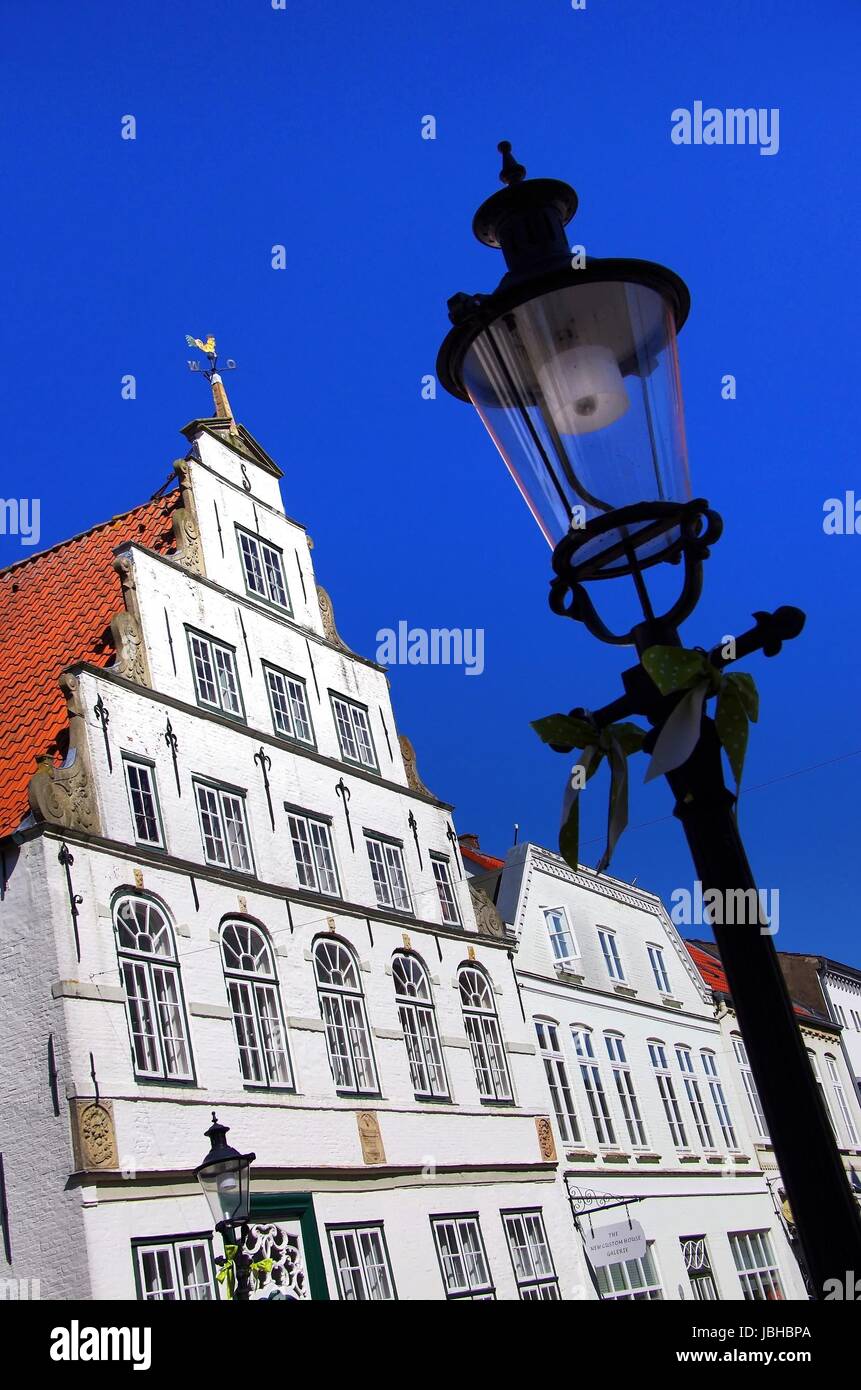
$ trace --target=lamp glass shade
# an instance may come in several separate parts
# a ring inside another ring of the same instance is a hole
[[[235,1155],[237,1156],[202,1166],[197,1171],[199,1182],[206,1197],[215,1223],[223,1222],[240,1223],[248,1220],[250,1213],[250,1172],[253,1155]]]
[[[621,279],[568,285],[548,291],[499,314],[474,338],[463,359],[463,384],[549,544],[554,545],[575,528],[606,512],[640,502],[690,500],[690,489],[674,317],[671,306],[656,289]],[[588,545],[593,554],[623,538],[612,528]],[[641,558],[666,543],[666,538],[643,546]]]

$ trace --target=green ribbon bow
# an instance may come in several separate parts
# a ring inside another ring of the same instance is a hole
[[[645,778],[647,782],[680,766],[690,757],[699,739],[703,709],[706,700],[716,695],[715,727],[721,744],[726,753],[739,791],[749,735],[749,722],[758,720],[759,698],[753,678],[748,674],[736,672],[727,673],[713,666],[704,652],[660,645],[647,649],[642,656],[643,665],[663,695],[682,691],[686,692],[673,709],[658,736]]]
[[[225,1254],[221,1266],[216,1275],[217,1282],[225,1282],[227,1297],[230,1301],[234,1298],[236,1281],[236,1259],[239,1248],[236,1244],[225,1244]],[[249,1271],[254,1274],[260,1271],[266,1274],[270,1273],[275,1262],[270,1258],[263,1258],[250,1264]]]
[[[627,756],[641,748],[647,732],[628,722],[612,724],[600,730],[590,718],[579,718],[561,714],[553,714],[533,722],[532,726],[544,743],[566,745],[583,750],[581,756],[573,766],[566,783],[562,806],[559,836],[559,849],[566,863],[576,870],[579,866],[579,791],[598,769],[602,760],[606,757],[610,768],[610,790],[606,847],[596,868],[597,873],[603,872],[609,863],[616,844],[628,823],[628,783]]]

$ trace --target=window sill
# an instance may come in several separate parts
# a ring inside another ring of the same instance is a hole
[[[633,998],[637,997],[637,990],[623,984],[617,983],[613,987],[615,993],[627,998]]]
[[[580,984],[584,982],[585,976],[567,965],[556,963],[555,968],[555,972],[557,976],[571,983]]]
[[[683,1164],[697,1163],[701,1162],[701,1156],[696,1154],[682,1154],[678,1156],[678,1161]]]
[[[682,1009],[683,1005],[682,1001],[670,996],[661,995],[661,1003],[663,1007],[674,1009]]]
[[[653,1153],[643,1153],[635,1155],[635,1162],[642,1164],[653,1164],[661,1162],[661,1155]]]
[[[598,1155],[594,1152],[577,1149],[565,1150],[565,1156],[567,1161],[572,1162],[580,1161],[594,1163]]]
[[[617,1151],[602,1151],[602,1158],[605,1163],[620,1164],[624,1164],[628,1163],[631,1157],[629,1153]]]

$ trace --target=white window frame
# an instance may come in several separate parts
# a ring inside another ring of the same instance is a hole
[[[533,1020],[536,1030],[539,1052],[542,1059],[555,1118],[563,1144],[584,1147],[572,1086],[559,1036],[559,1025],[552,1020],[537,1017]]]
[[[283,550],[261,536],[237,525],[237,539],[247,594],[254,599],[261,600],[292,616],[292,609],[283,560]],[[254,565],[259,582],[253,583],[252,578],[255,574]],[[279,586],[283,597],[278,595]]]
[[[782,1301],[786,1297],[780,1277],[780,1271],[774,1255],[768,1230],[728,1232],[728,1238],[745,1301]]]
[[[845,1090],[840,1080],[836,1058],[830,1054],[825,1054],[826,1061],[833,1090],[837,1100],[850,1146],[858,1146],[859,1142],[858,1134],[847,1101]]]
[[[721,1296],[715,1274],[711,1264],[707,1238],[703,1236],[680,1237],[680,1243],[694,1301],[720,1301]]]
[[[520,1301],[561,1301],[558,1279],[546,1232],[541,1208],[500,1212],[502,1218]]]
[[[673,1144],[679,1151],[690,1151],[687,1135],[666,1054],[666,1045],[658,1039],[648,1039],[647,1046],[659,1093]]]
[[[700,1053],[701,1061],[724,1142],[730,1150],[738,1151],[738,1144],[735,1126],[718,1069],[716,1054],[709,1049],[702,1049]]]
[[[339,1297],[343,1301],[398,1301],[382,1222],[357,1225],[327,1227],[332,1263],[335,1271]]]
[[[190,1035],[174,934],[167,912],[157,902],[143,895],[129,892],[120,895],[112,905],[119,968],[124,990],[130,1038],[133,1073],[138,1079],[163,1081],[168,1084],[194,1082],[195,1077]],[[123,932],[135,934],[136,945],[130,945]],[[129,904],[130,912],[122,911]]]
[[[254,861],[244,791],[194,776],[193,782],[205,862],[209,864],[251,875],[255,874]],[[202,793],[208,804],[202,805]]]
[[[286,811],[297,886],[332,897],[342,897],[330,819],[297,808],[287,807]]]
[[[503,1038],[493,993],[493,987],[485,972],[473,964],[461,966],[458,972],[458,985],[466,1035],[469,1042],[479,1096],[483,1103],[512,1103],[514,1098]]]
[[[219,712],[229,718],[245,722],[245,710],[234,647],[194,628],[186,627],[190,661],[197,704],[201,707]],[[212,689],[212,697],[205,693],[204,680],[206,688]],[[209,670],[203,671],[204,661]]]
[[[615,983],[626,983],[626,978],[622,963],[615,932],[600,926],[597,931],[608,976]]]
[[[766,1142],[770,1142],[770,1137],[762,1106],[743,1039],[739,1034],[733,1034],[732,1039],[734,1054],[751,1110],[758,1138]]]
[[[604,1039],[620,1106],[631,1146],[636,1149],[644,1149],[648,1147],[648,1135],[642,1114],[632,1074],[625,1050],[624,1038],[621,1034],[604,1032]]]
[[[439,853],[433,852],[429,855],[438,894],[443,924],[451,926],[460,926],[461,922],[455,890],[450,868],[448,857]]]
[[[663,995],[669,996],[671,991],[668,972],[666,966],[664,947],[650,943],[647,946],[647,952],[658,991]]]
[[[222,923],[220,930],[222,961],[243,1081],[246,1086],[261,1089],[294,1090],[294,1082],[282,1002],[271,941],[260,926],[240,918],[230,918]]]
[[[126,786],[128,795],[135,841],[150,848],[165,849],[164,831],[158,792],[155,765],[148,760],[124,754],[123,759]],[[141,832],[141,823],[151,819],[155,827],[154,837]],[[147,798],[151,804],[148,812],[146,805]],[[137,779],[138,785],[133,786],[133,777]]]
[[[423,962],[413,953],[406,951],[395,952],[391,966],[396,1000],[415,1097],[421,1100],[449,1100],[450,1094],[440,1039],[429,974]]]
[[[358,959],[350,946],[336,938],[325,935],[316,941],[313,948],[314,968],[321,1014],[324,1023],[329,1061],[337,1092],[343,1095],[379,1095],[379,1083]],[[326,971],[342,976],[340,981],[321,979],[320,962],[327,956]]]
[[[664,1297],[660,1274],[654,1254],[654,1242],[649,1241],[645,1257],[613,1263],[606,1266],[598,1266],[595,1271],[601,1299],[607,1301],[663,1301]]]
[[[814,1049],[806,1048],[815,1080],[821,1096],[825,1110],[830,1122],[832,1130],[839,1146],[841,1142],[840,1136],[836,1120],[822,1077],[818,1059]]]
[[[550,907],[543,910],[554,966],[563,966],[581,958],[576,936],[564,907]]]
[[[460,1215],[434,1216],[430,1218],[446,1299],[464,1301],[495,1301],[496,1295],[488,1262],[478,1212]]]
[[[571,1025],[571,1037],[598,1142],[601,1147],[614,1149],[619,1147],[615,1129],[615,1125],[608,1097],[604,1086],[599,1063],[595,1053],[590,1029],[581,1025]]]
[[[377,905],[396,912],[413,915],[413,909],[402,844],[374,832],[366,831],[365,838]]]
[[[304,746],[316,747],[315,737],[307,695],[307,685],[304,679],[276,666],[263,662],[263,668],[273,725],[276,734]]]
[[[211,1237],[207,1234],[135,1240],[132,1246],[140,1301],[218,1301]],[[203,1283],[183,1281],[181,1259],[183,1252],[191,1252],[193,1258],[203,1250],[208,1279]],[[144,1263],[148,1256],[157,1264],[157,1279],[148,1292]],[[164,1284],[158,1257],[167,1254],[169,1265],[170,1283]],[[205,1294],[199,1290],[207,1289]]]
[[[379,766],[371,727],[368,707],[347,697],[330,690],[330,697],[341,756],[345,762],[379,773]]]
[[[711,1124],[696,1073],[692,1050],[688,1045],[676,1044],[675,1051],[677,1063],[693,1118],[700,1145],[705,1151],[714,1151],[715,1147]]]

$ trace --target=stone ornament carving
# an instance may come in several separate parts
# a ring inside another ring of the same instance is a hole
[[[243,1231],[242,1250],[253,1263],[266,1259],[274,1261],[270,1271],[259,1270],[252,1271],[252,1287],[249,1301],[274,1300],[310,1300],[311,1294],[299,1235],[290,1231],[287,1227],[273,1223],[249,1226]]]
[[[416,753],[413,745],[406,735],[398,735],[398,740],[402,755],[408,784],[411,789],[429,797],[436,799],[432,793],[422,780],[418,772],[416,762]]]
[[[505,930],[503,920],[495,905],[486,892],[468,880],[471,897],[476,920],[477,931],[481,934],[496,937],[503,937]]]
[[[363,1160],[366,1165],[386,1164],[386,1157],[377,1116],[374,1112],[362,1111],[357,1113],[357,1125],[361,1144]]]
[[[539,1149],[542,1159],[549,1162],[558,1162],[558,1157],[551,1122],[547,1116],[539,1116],[535,1120]]]
[[[71,1103],[71,1118],[73,1145],[76,1168],[79,1172],[97,1169],[119,1169],[119,1162],[112,1101],[103,1099],[97,1102],[91,1100],[73,1099]]]
[[[197,513],[188,461],[178,459],[173,465],[179,481],[182,505],[173,511],[172,522],[177,551],[177,557],[185,569],[200,575],[205,574]]]
[[[328,593],[319,583],[316,587],[324,634],[328,641],[346,653],[355,655],[340,636],[335,621],[332,601]]]
[[[133,563],[129,555],[119,555],[114,562],[114,568],[119,574],[125,608],[111,620],[110,627],[117,658],[112,668],[116,673],[138,684],[148,687],[152,685],[143,639]]]
[[[36,757],[37,768],[28,785],[29,805],[36,820],[98,834],[100,825],[91,772],[84,713],[78,679],[70,673],[63,671],[58,682],[67,704],[69,724],[69,753],[63,766],[57,768],[50,753]]]

